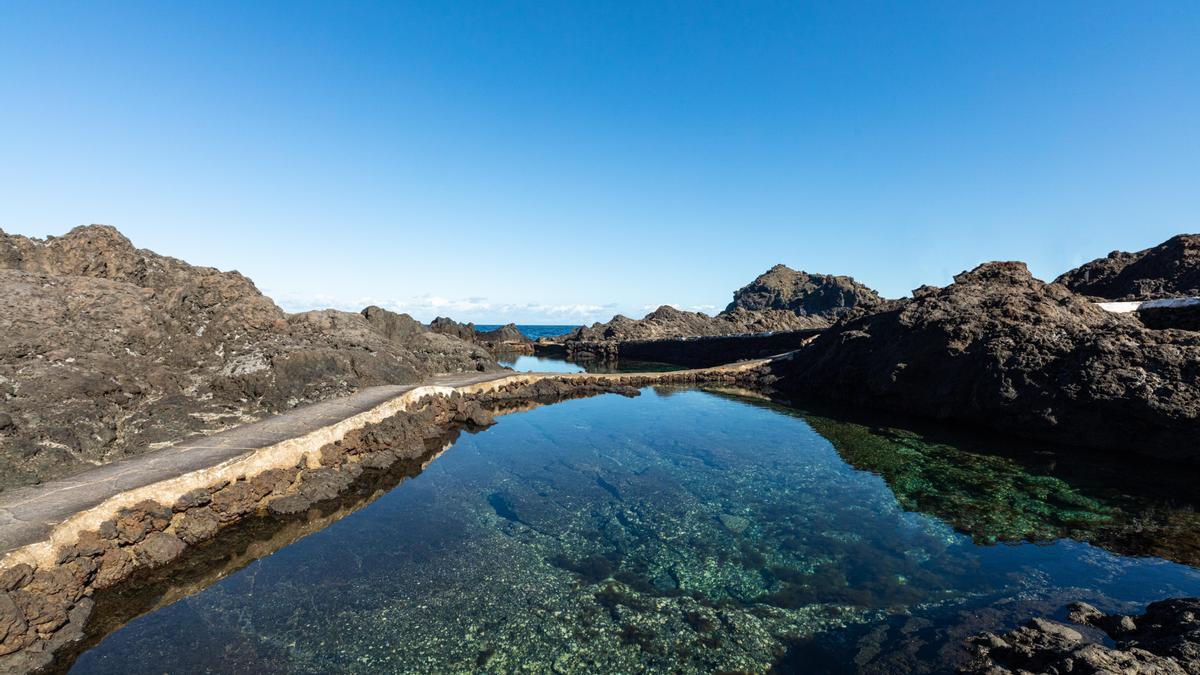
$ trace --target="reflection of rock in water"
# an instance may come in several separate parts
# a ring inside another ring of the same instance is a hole
[[[169,566],[147,571],[121,585],[98,593],[94,612],[86,628],[84,641],[57,656],[52,672],[66,672],[79,654],[94,646],[107,636],[135,618],[198,593],[250,564],[325,528],[371,503],[407,479],[418,475],[453,444],[461,431],[453,429],[442,436],[426,440],[427,452],[419,457],[399,460],[384,470],[368,470],[345,492],[333,499],[319,502],[305,511],[290,515],[277,514],[246,520],[222,530],[220,537],[194,545]]]
[[[799,416],[833,445],[842,459],[855,468],[881,476],[903,508],[936,517],[983,545],[999,542],[1046,542],[1064,538],[1087,542],[1126,556],[1154,556],[1192,566],[1200,566],[1200,488],[1191,477],[1195,472],[1160,461],[1130,464],[1109,456],[1098,462],[1094,456],[1074,450],[1032,446],[919,423],[920,431],[897,426],[897,417],[837,409],[816,414],[772,403],[761,393],[733,388],[705,387],[705,391]]]
[[[1122,555],[1155,556],[1190,565],[1200,565],[1200,519],[1195,510],[1200,498],[1189,472],[1172,471],[1170,467],[1104,465],[1075,451],[1060,455],[1048,452],[1032,453],[1026,448],[1013,448],[992,442],[982,451],[980,439],[953,438],[964,445],[955,445],[914,432],[886,426],[866,426],[808,414],[804,418],[833,445],[850,465],[882,476],[903,507],[941,518],[979,543],[1003,541],[1050,541],[1063,538],[1085,541]]]

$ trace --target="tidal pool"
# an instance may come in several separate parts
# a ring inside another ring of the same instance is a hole
[[[73,672],[574,672],[952,672],[962,638],[979,630],[1007,628],[1080,599],[1122,611],[1162,597],[1200,594],[1194,495],[1116,486],[1109,477],[1065,471],[1051,453],[1032,453],[1032,459],[989,454],[891,427],[839,421],[733,395],[692,390],[648,389],[635,399],[611,395],[565,402],[500,418],[497,427],[464,437],[421,472],[369,504],[212,582],[201,590],[132,621],[77,658]]]

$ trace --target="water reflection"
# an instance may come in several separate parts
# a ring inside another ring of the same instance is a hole
[[[652,372],[666,372],[683,369],[682,367],[664,363],[630,360],[614,361],[587,361],[573,362],[551,357],[524,355],[504,355],[498,358],[499,364],[519,372],[554,372],[573,373],[580,372],[603,373]]]
[[[218,669],[269,672],[507,670],[610,671],[758,671],[817,665],[868,672],[926,672],[952,668],[959,639],[965,632],[1007,625],[1080,598],[1114,610],[1166,596],[1200,593],[1200,576],[1187,566],[1142,556],[1148,548],[1187,563],[1187,547],[1157,540],[1179,530],[1142,524],[1191,523],[1189,505],[1128,492],[1104,477],[1084,479],[1005,456],[997,458],[896,428],[839,421],[728,395],[661,388],[632,399],[610,396],[567,402],[511,416],[481,436],[467,437],[415,478],[328,526],[244,567],[225,568],[209,588],[133,621],[77,661],[79,672],[152,672],[169,663],[179,671]]]

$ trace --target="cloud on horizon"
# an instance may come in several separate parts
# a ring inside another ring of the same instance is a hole
[[[400,313],[406,313],[423,322],[428,322],[439,316],[446,316],[462,322],[472,321],[478,324],[494,324],[510,322],[532,324],[582,324],[608,320],[615,314],[620,313],[617,303],[594,304],[582,303],[568,304],[518,303],[494,301],[484,297],[450,298],[429,294],[413,296],[406,299],[365,296],[353,299],[322,294],[308,296],[289,293],[263,291],[285,310],[292,313],[323,309],[337,309],[347,311],[358,311],[367,306],[374,305]]]

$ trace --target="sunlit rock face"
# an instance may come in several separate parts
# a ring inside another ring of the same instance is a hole
[[[1148,329],[1134,316],[1108,313],[1060,284],[1047,284],[1032,277],[1022,262],[992,262],[956,276],[953,284],[943,288],[921,287],[910,298],[867,315],[842,321],[775,367],[779,387],[799,397],[842,402],[994,428],[1005,433],[1050,440],[1071,445],[1200,461],[1195,442],[1200,420],[1200,333]]]
[[[608,322],[580,328],[566,337],[566,341],[587,342],[646,340],[681,337],[695,337],[803,330],[826,327],[839,318],[878,306],[884,302],[876,292],[850,277],[807,273],[776,265],[750,283],[734,292],[733,301],[715,317],[699,312],[684,311],[668,305],[661,306],[640,319],[618,315]]]
[[[735,291],[733,300],[724,313],[732,313],[740,309],[749,311],[786,310],[799,315],[814,316],[835,319],[845,316],[856,308],[869,309],[884,303],[883,299],[873,290],[850,277],[824,274],[814,274],[794,270],[779,263],[749,284]]]
[[[1080,294],[1111,300],[1139,300],[1200,295],[1200,235],[1180,234],[1157,246],[1137,252],[1114,251],[1106,257],[1095,260],[1061,275],[1055,281]]]
[[[493,358],[481,348],[429,332],[409,318],[376,308],[365,314],[329,310],[288,315],[241,274],[200,267],[138,248],[111,226],[87,226],[44,241],[0,232],[0,400],[5,418],[0,419],[0,488],[43,480],[197,434],[221,429],[304,403],[341,395],[369,385],[413,383],[432,373],[497,369]]]

